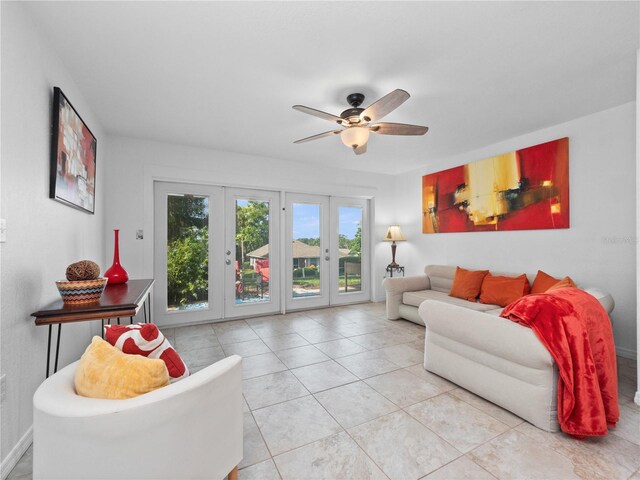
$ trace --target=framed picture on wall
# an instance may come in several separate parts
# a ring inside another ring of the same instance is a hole
[[[51,198],[91,214],[95,212],[96,153],[97,142],[95,137],[59,87],[54,87],[53,106],[52,141],[50,180],[50,198]]]

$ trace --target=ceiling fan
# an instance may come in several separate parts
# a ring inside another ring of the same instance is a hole
[[[301,139],[294,142],[296,144],[302,143],[334,135],[340,134],[342,142],[348,147],[353,149],[354,153],[358,155],[365,153],[370,132],[386,135],[423,135],[427,133],[429,127],[395,123],[374,123],[397,108],[410,97],[409,93],[401,89],[396,89],[378,100],[366,108],[359,108],[365,97],[362,93],[353,93],[347,96],[347,102],[353,107],[344,111],[338,116],[305,106],[294,104],[293,109],[327,120],[337,123],[346,128],[329,131]]]

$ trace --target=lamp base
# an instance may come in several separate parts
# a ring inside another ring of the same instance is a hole
[[[400,265],[395,262],[391,262],[393,263],[388,264],[386,268],[388,269],[386,270],[395,269],[396,269],[400,267]]]

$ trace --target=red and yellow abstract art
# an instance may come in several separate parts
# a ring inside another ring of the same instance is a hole
[[[483,231],[547,229],[569,228],[569,188],[568,137],[500,155],[424,176],[422,182],[423,233],[477,232]]]

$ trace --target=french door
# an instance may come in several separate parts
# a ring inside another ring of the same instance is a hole
[[[286,310],[293,310],[368,301],[370,298],[369,281],[370,260],[368,230],[368,200],[361,199],[299,194],[286,194],[286,238],[285,251],[286,291]]]
[[[223,215],[224,193],[221,187],[156,182],[154,186],[154,276],[156,283],[154,290],[154,321],[160,325],[215,320],[223,317],[223,277],[218,273],[223,265],[224,231]]]
[[[225,317],[230,318],[280,312],[280,307],[280,210],[279,205],[280,201],[278,192],[225,188],[226,219],[225,276]]]
[[[280,230],[279,193],[198,185],[156,182],[154,186],[154,277],[156,281],[154,300],[155,321],[161,325],[184,323],[193,323],[269,313],[280,312],[279,239]]]

